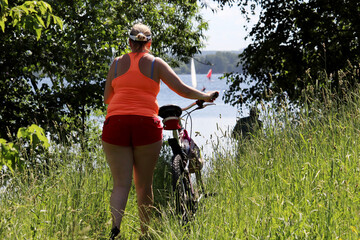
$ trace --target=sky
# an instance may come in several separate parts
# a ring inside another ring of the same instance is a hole
[[[240,50],[246,47],[250,42],[250,40],[243,40],[247,34],[244,28],[244,24],[246,24],[245,18],[242,16],[238,7],[234,6],[235,7],[224,7],[224,10],[218,10],[217,12],[213,13],[209,8],[200,10],[205,20],[208,21],[209,27],[205,35],[209,38],[206,43],[206,47],[202,51],[211,51],[215,50],[220,51],[234,51]],[[257,18],[253,16],[250,25],[248,23],[247,26],[251,26],[256,22]]]

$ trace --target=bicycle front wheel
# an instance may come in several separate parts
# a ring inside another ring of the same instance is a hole
[[[195,197],[192,191],[191,181],[190,178],[189,173],[185,173],[184,168],[184,162],[181,155],[177,154],[173,159],[172,165],[173,179],[173,189],[175,197],[176,209],[177,213],[180,214],[183,222],[185,225],[189,221],[192,215],[196,210],[196,202]]]

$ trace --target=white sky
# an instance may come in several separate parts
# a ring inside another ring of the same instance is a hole
[[[249,38],[245,41],[244,39],[247,34],[243,26],[247,23],[245,19],[241,14],[239,9],[237,6],[230,7],[224,7],[224,10],[219,10],[213,14],[209,8],[200,10],[205,20],[208,21],[209,27],[206,33],[207,38],[206,46],[202,51],[211,50],[217,50],[226,51],[239,50],[245,48],[250,42]],[[257,17],[253,16],[250,24],[256,23]],[[250,26],[252,25],[246,24]]]

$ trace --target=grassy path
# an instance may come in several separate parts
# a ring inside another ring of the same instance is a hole
[[[167,165],[159,161],[155,179],[156,197],[156,213],[150,228],[154,239],[323,239],[360,239],[360,115],[358,98],[354,97],[352,102],[338,106],[333,106],[314,115],[301,115],[296,121],[289,118],[270,119],[265,132],[246,142],[236,143],[222,135],[213,141],[214,151],[206,177],[206,185],[209,192],[216,192],[217,195],[202,201],[195,219],[186,231],[181,227],[173,213],[172,200],[167,198],[169,178]],[[111,183],[110,174],[99,143],[95,143],[91,151],[81,154],[75,154],[73,150],[62,147],[52,151],[50,162],[55,163],[47,175],[40,174],[33,170],[14,176],[6,191],[0,194],[0,239],[106,239],[110,228],[109,198],[111,191]],[[122,227],[124,239],[137,239],[139,235],[139,228],[134,191],[132,189]],[[269,113],[266,117],[274,116]]]

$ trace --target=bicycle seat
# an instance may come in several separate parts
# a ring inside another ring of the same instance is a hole
[[[170,104],[171,105],[165,105],[160,107],[159,110],[158,114],[161,118],[174,117],[180,117],[182,112],[182,110],[179,106]]]

